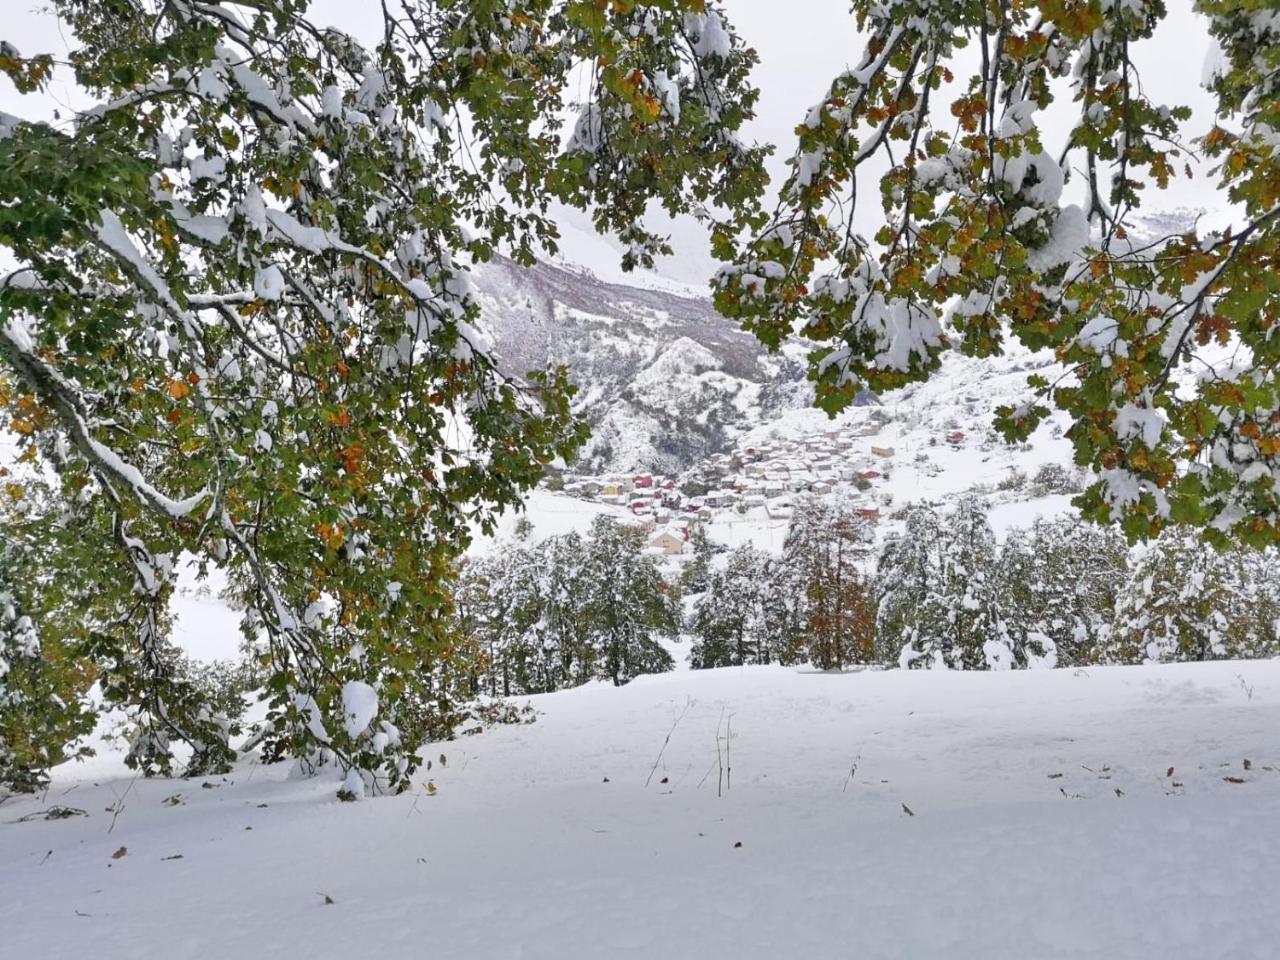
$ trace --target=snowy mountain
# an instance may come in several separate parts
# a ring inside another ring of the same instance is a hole
[[[592,428],[592,437],[580,458],[580,468],[593,472],[643,470],[678,472],[697,460],[728,448],[739,434],[784,412],[807,407],[813,396],[799,352],[770,356],[754,338],[717,314],[706,295],[650,274],[642,278],[643,286],[609,282],[588,269],[545,263],[526,269],[503,260],[483,266],[476,274],[484,326],[506,371],[519,375],[550,363],[567,364],[580,391],[575,403]]]

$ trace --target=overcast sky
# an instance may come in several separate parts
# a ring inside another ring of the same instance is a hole
[[[761,62],[756,79],[762,91],[758,118],[747,135],[779,146],[771,170],[776,181],[786,174],[782,164],[791,151],[795,128],[809,105],[819,100],[833,76],[857,60],[862,47],[846,0],[728,0],[727,9],[741,36],[760,53]],[[1204,19],[1191,12],[1191,0],[1168,0],[1170,14],[1152,41],[1137,45],[1136,59],[1149,92],[1164,103],[1190,105],[1194,111],[1192,132],[1207,130],[1213,102],[1199,84],[1209,39]],[[55,18],[37,10],[46,5],[40,0],[0,0],[5,10],[0,35],[26,54],[67,49]],[[315,0],[310,11],[315,21],[344,28],[371,46],[379,38],[381,21],[376,4],[341,0]],[[5,78],[0,78],[0,109],[32,119],[60,104],[65,108],[84,103],[63,77],[52,86],[52,97],[37,105],[31,97],[20,97]],[[1152,208],[1209,207],[1214,203],[1208,182],[1202,177],[1190,184],[1179,180],[1165,196],[1150,199]],[[711,265],[700,244],[686,241],[680,258],[664,267],[665,272],[689,282],[704,282]],[[1070,103],[1064,100],[1043,125],[1048,143],[1066,132]],[[863,229],[873,224],[879,210],[869,203],[861,208],[858,218]],[[865,197],[878,196],[878,191],[863,191]],[[585,229],[585,219],[573,218]]]

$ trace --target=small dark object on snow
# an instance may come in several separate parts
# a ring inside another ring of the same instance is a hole
[[[737,841],[734,845],[735,849],[743,847],[743,843],[741,841]]]
[[[111,855],[111,859],[118,860],[126,856],[128,852],[126,846],[121,846]]]
[[[664,776],[660,781],[660,784],[667,784],[669,781],[669,777]]]
[[[167,861],[177,860],[184,859],[184,855],[180,854],[176,854],[160,858],[162,862]]]
[[[1118,787],[1114,789],[1116,797],[1124,797],[1124,792]]]
[[[327,894],[322,893],[318,893],[318,895],[323,897],[323,901],[324,905],[333,905],[335,902],[332,897]]]
[[[1243,760],[1243,768],[1246,772],[1252,769],[1252,762],[1247,758]]]
[[[58,820],[81,816],[88,816],[87,812],[83,809],[65,806],[55,806],[45,810],[33,812],[8,822],[13,823],[20,823],[38,820]]]
[[[902,803],[902,810],[909,816],[914,817],[915,815],[913,811],[904,803]]]
[[[602,782],[606,783],[610,783],[610,779],[606,776],[605,775]]]
[[[1166,775],[1168,777],[1172,777],[1174,773],[1174,767],[1170,766],[1167,770]]]
[[[1060,772],[1048,774],[1048,779],[1058,779],[1063,777],[1065,773]]]
[[[1225,782],[1236,784],[1242,784],[1246,782],[1245,779],[1239,777],[1233,776],[1226,776],[1222,778]]]

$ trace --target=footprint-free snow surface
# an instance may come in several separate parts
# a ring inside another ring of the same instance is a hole
[[[291,779],[285,767],[242,762],[227,778],[135,782],[114,753],[59,769],[46,796],[0,803],[0,956],[7,958],[484,958],[673,957],[1044,958],[1273,958],[1280,945],[1280,661],[1007,673],[880,672],[824,674],[771,667],[685,672],[533,698],[537,723],[496,728],[431,748],[432,765],[413,794],[349,804],[336,801],[337,778]],[[30,817],[57,804],[88,814],[53,821]]]

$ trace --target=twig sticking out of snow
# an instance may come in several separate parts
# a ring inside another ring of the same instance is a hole
[[[665,738],[661,748],[645,782],[645,787],[648,787],[662,760],[666,747],[679,724],[684,718],[695,703],[691,697],[687,697],[684,707],[674,719],[672,725]]]

